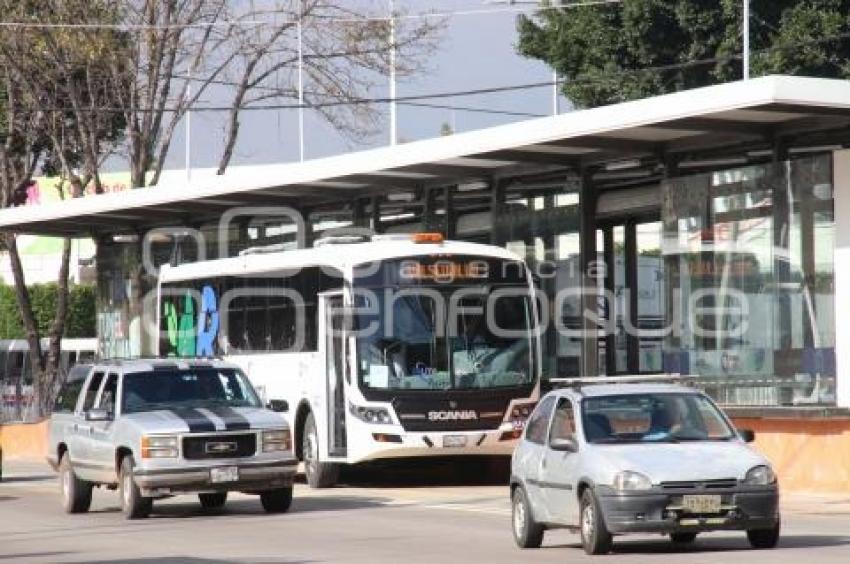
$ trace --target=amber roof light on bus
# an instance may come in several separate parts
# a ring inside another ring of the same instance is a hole
[[[442,243],[444,239],[442,234],[434,232],[430,233],[427,232],[423,233],[416,233],[412,234],[411,239],[414,243],[430,243],[437,244]]]

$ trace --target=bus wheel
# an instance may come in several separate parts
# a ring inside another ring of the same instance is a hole
[[[314,416],[311,412],[307,418],[303,435],[303,455],[306,480],[310,487],[315,489],[332,487],[337,483],[339,475],[339,465],[320,461],[318,437]]]

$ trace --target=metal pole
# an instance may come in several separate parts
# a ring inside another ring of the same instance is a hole
[[[560,105],[559,78],[557,70],[553,70],[553,115],[559,115],[560,111]]]
[[[396,91],[396,47],[394,9],[394,0],[389,0],[390,20],[390,115],[390,145],[397,145],[397,114]]]
[[[743,0],[743,80],[749,80],[750,76],[750,32],[749,28],[750,16],[750,0]]]
[[[187,105],[185,131],[185,145],[184,156],[185,162],[184,164],[187,184],[191,183],[191,119],[192,115],[191,106],[191,90],[193,69],[191,64],[188,70],[188,81],[186,91],[186,97],[185,101]]]
[[[299,108],[298,112],[299,128],[299,158],[303,163],[305,156],[304,127],[304,102],[305,104],[304,91],[303,62],[303,34],[302,25],[303,1],[299,0],[299,11],[297,25],[298,53],[298,92]]]

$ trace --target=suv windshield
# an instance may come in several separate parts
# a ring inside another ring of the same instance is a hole
[[[261,403],[248,380],[241,372],[231,369],[201,368],[186,370],[160,370],[126,374],[123,380],[122,412],[129,413],[181,407],[227,406],[234,407],[260,407]]]
[[[582,403],[584,433],[588,442],[601,444],[728,440],[736,436],[716,406],[704,395],[693,393],[659,393],[655,394],[633,394],[585,398]]]

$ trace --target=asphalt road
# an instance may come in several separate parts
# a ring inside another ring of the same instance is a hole
[[[119,512],[116,492],[97,491],[90,514],[66,515],[60,510],[58,488],[49,470],[36,467],[18,468],[12,466],[0,488],[0,562],[129,562],[149,564],[172,562],[207,564],[242,562],[258,563],[385,562],[423,563],[478,562],[496,563],[605,561],[605,557],[587,557],[578,545],[578,537],[564,531],[548,532],[542,549],[522,552],[512,544],[506,487],[492,483],[489,470],[476,466],[460,474],[448,467],[386,470],[348,475],[346,486],[315,492],[299,484],[290,514],[271,516],[264,514],[256,497],[232,495],[224,511],[215,514],[203,513],[194,497],[180,497],[156,503],[152,518],[128,523]],[[614,548],[617,562],[705,562],[745,560],[749,563],[849,562],[850,554],[850,504],[830,506],[831,500],[801,505],[784,513],[784,535],[779,548],[771,551],[751,551],[743,534],[720,534],[701,536],[692,547],[676,548],[661,537],[620,537]]]

